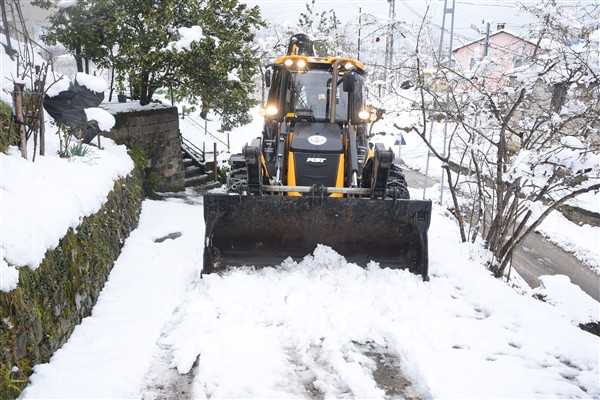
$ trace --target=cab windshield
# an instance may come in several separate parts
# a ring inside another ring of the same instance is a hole
[[[296,117],[301,118],[305,117],[316,120],[326,120],[330,118],[330,113],[331,107],[329,103],[331,87],[332,76],[330,72],[322,70],[312,70],[308,72],[290,72],[291,78],[289,82],[289,87],[286,96],[286,103],[289,105],[290,111],[295,113]],[[341,77],[337,85],[335,119],[338,120],[346,120],[348,116],[348,94],[342,90]]]

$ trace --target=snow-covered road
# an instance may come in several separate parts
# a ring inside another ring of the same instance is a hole
[[[478,262],[478,247],[458,244],[454,223],[435,206],[430,233],[431,282],[425,282],[406,271],[359,267],[348,263],[332,249],[319,247],[301,263],[287,262],[280,267],[257,270],[243,268],[199,278],[203,246],[202,198],[189,193],[187,199],[145,200],[139,228],[130,235],[92,314],[77,327],[68,343],[56,352],[48,364],[38,365],[22,398],[166,398],[164,389],[179,391],[174,398],[384,398],[395,392],[386,391],[383,367],[397,371],[403,379],[391,384],[399,390],[405,379],[412,382],[404,394],[426,398],[597,398],[600,394],[598,379],[600,338],[578,329],[569,312],[518,293],[506,284],[493,278]],[[577,308],[598,314],[597,302],[579,302]],[[155,241],[180,232],[163,241]]]

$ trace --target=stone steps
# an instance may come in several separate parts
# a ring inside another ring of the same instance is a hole
[[[185,183],[185,187],[190,187],[205,186],[213,183],[214,181],[214,174],[211,170],[209,173],[188,177],[186,175]]]

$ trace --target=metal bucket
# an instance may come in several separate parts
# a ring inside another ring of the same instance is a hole
[[[325,197],[321,198],[271,195],[256,196],[217,194],[204,195],[204,214],[206,229],[203,273],[209,273],[231,266],[269,266],[278,265],[288,257],[298,260],[313,252],[318,244],[328,245],[348,260],[364,267],[371,260],[379,262],[382,267],[406,268],[428,280],[428,252],[427,235],[431,214],[431,202],[424,200],[405,200]]]

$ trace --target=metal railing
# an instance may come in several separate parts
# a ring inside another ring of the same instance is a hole
[[[188,115],[184,115],[184,119],[185,118],[192,122],[204,131],[204,133],[212,138],[216,141],[228,147],[229,147],[227,143],[223,141],[213,134],[207,130],[207,128]]]
[[[182,150],[194,160],[197,164],[201,165],[205,163],[205,153],[204,151],[182,136]]]

